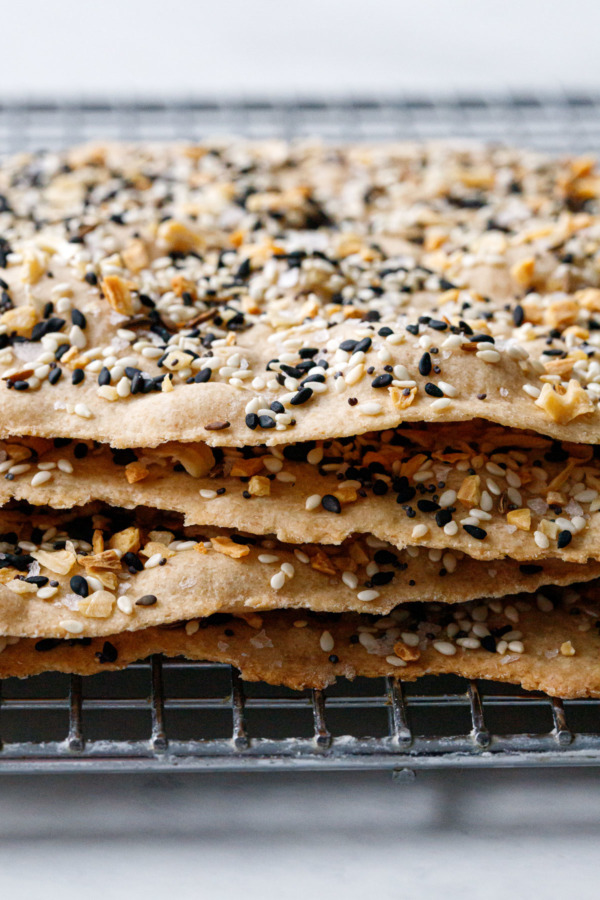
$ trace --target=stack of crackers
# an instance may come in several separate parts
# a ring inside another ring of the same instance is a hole
[[[559,160],[511,149],[441,144],[332,147],[309,143],[223,141],[197,146],[95,146],[10,158],[0,169],[0,676],[25,676],[47,670],[86,673],[119,668],[155,653],[231,663],[248,679],[300,688],[325,686],[342,677],[390,675],[408,681],[426,673],[447,673],[512,682],[566,697],[600,695],[600,616],[595,579],[600,576],[600,179],[590,158]]]

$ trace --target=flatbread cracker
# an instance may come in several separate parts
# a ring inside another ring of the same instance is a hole
[[[391,676],[407,682],[424,675],[446,674],[519,684],[528,690],[541,690],[553,696],[568,698],[600,696],[600,639],[597,626],[599,607],[589,600],[583,604],[572,590],[564,607],[542,596],[534,603],[511,597],[486,607],[471,604],[452,609],[412,607],[400,608],[384,619],[348,614],[333,618],[323,615],[300,616],[297,612],[270,612],[251,625],[238,618],[196,621],[175,629],[154,628],[86,641],[23,641],[7,645],[0,655],[0,677],[23,677],[48,670],[86,674],[117,669],[156,653],[231,664],[240,670],[244,679],[301,689],[326,687],[339,678]]]
[[[552,559],[536,564],[521,564],[508,560],[484,562],[465,556],[413,547],[402,552],[369,536],[355,536],[336,549],[307,544],[287,545],[270,538],[260,539],[223,529],[182,529],[176,520],[160,519],[149,509],[132,518],[116,511],[107,511],[119,517],[118,526],[106,516],[66,519],[56,515],[27,517],[17,512],[3,512],[0,548],[0,634],[37,637],[96,636],[224,612],[250,615],[266,609],[295,608],[334,612],[352,610],[387,613],[399,603],[424,599],[453,603],[478,596],[498,597],[517,591],[534,591],[543,584],[568,584],[600,576],[600,562],[582,566]],[[20,541],[21,553],[15,554],[15,541]]]
[[[530,260],[522,259],[521,292],[552,287],[552,295],[528,295],[513,307],[448,282],[446,271],[453,262],[467,272],[467,257],[492,271],[496,265],[483,237],[491,219],[476,212],[469,191],[470,160],[488,159],[484,193],[509,232],[516,229],[510,249],[534,246],[554,260],[549,247],[561,232],[560,251],[585,238],[584,258],[589,258],[594,217],[560,219],[559,184],[566,202],[590,165],[572,171],[537,158],[518,206],[493,166],[503,160],[503,178],[513,165],[522,188],[528,157],[475,150],[470,154],[413,149],[339,150],[233,145],[218,148],[96,148],[46,160],[19,158],[1,171],[6,223],[0,247],[2,294],[0,378],[7,386],[0,415],[0,436],[20,434],[88,438],[123,447],[151,447],[167,440],[204,440],[213,445],[279,444],[394,427],[402,421],[465,421],[478,417],[579,442],[596,443],[600,430],[595,366],[597,294],[589,267],[566,288],[586,287],[572,296],[556,295],[551,278],[524,280]],[[405,252],[425,200],[465,238],[449,239],[436,270],[431,250],[427,266]],[[374,179],[369,200],[358,201],[355,192],[366,172]],[[389,168],[415,177],[397,194]],[[378,233],[396,235],[400,248],[372,246]],[[462,181],[468,196],[456,198],[446,192]],[[348,196],[339,189],[351,171],[355,180]],[[523,235],[523,216],[532,216],[533,232]],[[359,238],[347,229],[360,220]],[[538,222],[544,209],[551,225]]]
[[[71,508],[95,500],[132,509],[140,505],[185,515],[186,524],[240,528],[256,534],[275,534],[281,541],[338,544],[352,534],[365,531],[400,548],[414,545],[462,551],[477,559],[511,558],[528,561],[558,556],[573,563],[600,557],[600,462],[591,446],[555,443],[543,436],[492,426],[480,420],[462,425],[404,428],[362,435],[352,439],[284,446],[275,450],[243,448],[216,454],[205,445],[170,443],[154,449],[120,452],[91,443],[72,442],[66,446],[38,440],[10,441],[0,447],[8,457],[0,466],[16,471],[11,480],[0,480],[0,504],[15,499],[56,508]]]

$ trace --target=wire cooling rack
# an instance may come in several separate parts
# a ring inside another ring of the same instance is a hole
[[[86,678],[50,673],[24,680],[8,679],[0,683],[0,773],[94,771],[305,769],[387,769],[402,779],[425,767],[600,765],[600,700],[564,701],[502,685],[450,677],[426,678],[405,686],[389,678],[341,682],[329,690],[298,693],[262,684],[245,684],[229,666],[153,659],[117,673],[106,673]],[[292,102],[183,100],[173,101],[0,102],[0,153],[60,147],[96,138],[139,140],[199,139],[220,134],[289,138],[318,135],[326,140],[471,138],[516,144],[557,153],[600,151],[600,95],[530,96],[360,99],[343,102],[302,100]]]

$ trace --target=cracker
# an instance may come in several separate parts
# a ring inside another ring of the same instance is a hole
[[[537,564],[519,564],[513,560],[479,561],[461,555],[413,547],[402,552],[369,536],[354,536],[339,547],[281,544],[269,537],[261,540],[232,531],[213,529],[182,529],[176,520],[159,519],[153,511],[141,511],[134,517],[111,510],[116,525],[105,515],[87,519],[37,514],[28,517],[18,512],[3,512],[0,569],[0,634],[52,637],[103,635],[222,612],[250,613],[267,609],[292,608],[334,612],[352,610],[387,613],[400,602],[427,599],[453,603],[480,596],[498,597],[517,591],[534,591],[543,584],[568,584],[600,576],[600,564],[589,562],[585,567],[550,558]],[[23,556],[7,556],[14,551],[15,540],[25,541]]]
[[[572,591],[565,606],[541,596],[535,604],[511,597],[494,605],[495,609],[470,604],[453,609],[450,616],[444,608],[400,608],[383,620],[348,613],[333,619],[325,615],[300,617],[297,612],[271,612],[260,616],[250,624],[238,618],[212,623],[210,619],[174,629],[154,628],[81,642],[22,640],[6,647],[0,655],[0,675],[23,677],[48,670],[86,674],[117,669],[154,654],[227,663],[239,669],[244,679],[301,689],[326,687],[339,678],[391,676],[408,682],[424,675],[448,674],[523,685],[526,690],[541,690],[555,697],[600,697],[598,613],[598,604],[588,601],[581,606],[578,595]],[[475,626],[497,633],[497,637],[482,638],[488,647],[476,646],[480,639],[471,636],[474,650],[461,645],[453,630],[456,622],[466,631]]]
[[[109,448],[74,443],[56,448],[49,442],[8,441],[4,449],[20,468],[29,460],[32,466],[9,481],[0,480],[0,504],[13,498],[56,508],[71,508],[95,500],[130,508],[145,506],[184,514],[188,525],[218,525],[263,534],[275,534],[281,541],[338,544],[353,533],[367,532],[398,547],[414,545],[463,551],[474,558],[534,560],[557,556],[572,562],[583,562],[600,554],[600,464],[591,447],[570,444],[558,445],[543,436],[491,426],[480,420],[462,425],[421,427],[361,435],[352,440],[285,446],[274,456],[266,449],[230,451],[220,460],[204,445],[173,443],[127,454],[111,452]],[[326,510],[322,497],[340,498],[334,512]],[[142,474],[131,483],[131,470],[136,467]],[[49,479],[36,487],[31,482],[41,478]]]
[[[576,260],[566,290],[597,285],[588,265],[593,217],[567,216],[593,176],[591,163],[556,164],[511,152],[409,147],[330,149],[234,144],[192,151],[182,147],[99,147],[48,160],[42,178],[39,159],[21,158],[8,163],[0,176],[8,207],[0,260],[4,290],[0,374],[6,386],[0,417],[0,434],[90,438],[122,447],[151,447],[167,440],[204,440],[213,445],[277,444],[392,427],[403,421],[466,421],[476,417],[592,444],[600,433],[594,367],[596,302],[593,297],[538,295],[556,289],[565,255]],[[498,258],[513,274],[523,302],[505,309],[507,287],[491,297],[468,289],[471,268],[487,270],[492,296]],[[430,228],[444,231],[443,247],[430,242]],[[340,349],[347,341],[365,349],[365,356]],[[520,194],[517,212],[509,184],[518,182]],[[498,228],[490,245],[489,224],[497,214]],[[427,374],[420,360],[431,351],[433,361]],[[470,180],[474,168],[487,170],[486,178]],[[329,368],[304,369],[323,359]],[[457,270],[457,285],[447,280],[450,269]],[[546,370],[559,354],[560,369]],[[391,371],[394,384],[381,386]],[[514,182],[503,180],[514,167]],[[449,397],[440,383],[453,386]]]

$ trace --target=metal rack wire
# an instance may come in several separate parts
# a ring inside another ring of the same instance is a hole
[[[600,700],[563,701],[505,686],[450,677],[426,678],[405,686],[389,678],[340,683],[327,691],[297,692],[246,683],[228,666],[155,658],[122,671],[83,678],[52,673],[25,680],[9,679],[0,683],[0,773],[94,771],[309,769],[388,769],[401,779],[424,767],[599,765],[600,761]],[[0,153],[60,147],[95,138],[146,140],[193,139],[227,133],[259,138],[317,136],[332,140],[445,138],[454,136],[513,143],[554,152],[600,150],[600,95],[530,96],[374,99],[216,102],[196,99],[172,101],[0,102]]]

